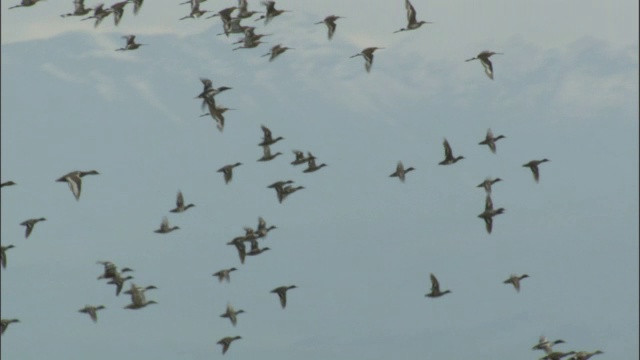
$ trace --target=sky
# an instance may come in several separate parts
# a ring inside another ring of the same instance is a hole
[[[129,4],[118,28],[110,15],[96,30],[90,21],[57,16],[73,10],[72,1],[45,1],[28,8],[6,9],[19,1],[1,3],[1,179],[18,185],[1,189],[1,245],[14,244],[2,273],[1,318],[19,318],[3,335],[1,355],[9,359],[209,359],[222,357],[219,338],[241,335],[224,356],[228,359],[406,359],[413,358],[538,359],[544,353],[530,350],[540,335],[567,341],[556,350],[605,351],[599,358],[635,359],[639,358],[638,163],[638,1],[623,1],[413,1],[418,19],[433,22],[413,31],[392,34],[407,24],[403,1],[277,1],[276,8],[290,10],[267,24],[246,20],[268,43],[253,49],[231,50],[239,36],[215,36],[223,30],[219,18],[177,20],[190,12],[176,1],[146,1],[136,17]],[[101,259],[134,269],[135,284],[157,286],[146,297],[159,303],[136,311],[123,309],[131,299],[98,279]],[[225,244],[249,226],[255,227],[259,216],[277,227],[260,244],[272,249],[241,264],[234,248]],[[230,108],[223,133],[209,117],[200,117],[200,76],[232,89],[216,96],[217,103]],[[506,212],[495,218],[491,235],[477,216],[484,210],[485,192],[475,186],[490,176],[504,179],[493,187],[492,200]],[[268,163],[260,162],[261,124],[285,139],[270,148],[283,154]],[[85,177],[79,202],[57,178],[75,170],[96,170],[101,174]],[[311,175],[291,165],[293,149],[312,152],[325,167]],[[270,183],[288,179],[305,187],[279,204]],[[477,61],[464,62],[485,49],[505,54],[492,56],[495,78],[490,81]],[[427,298],[430,272],[452,293],[436,299]],[[348,58],[369,46],[385,47],[376,51],[371,72],[366,74],[362,57]],[[498,142],[496,155],[480,144],[488,128],[507,137]],[[442,167],[444,137],[464,160]],[[181,214],[170,214],[178,189],[194,207]],[[329,14],[341,15],[331,42],[324,25],[313,25]],[[236,327],[220,316],[229,302],[243,311]],[[403,183],[390,176],[399,161],[416,168]],[[96,324],[78,310],[86,304],[105,305]],[[294,48],[271,62],[260,56],[279,43]],[[270,289],[293,284],[284,311]],[[512,274],[528,274],[519,293],[502,282]],[[544,158],[538,184],[522,164]],[[117,52],[131,33],[144,46],[135,51]],[[164,216],[181,229],[168,234],[154,234]],[[241,161],[228,185],[216,169]],[[25,240],[22,220],[45,217]],[[219,283],[212,273],[235,266],[230,283]],[[203,2],[200,9],[218,11],[236,2]],[[250,1],[248,9],[263,10],[257,1]]]

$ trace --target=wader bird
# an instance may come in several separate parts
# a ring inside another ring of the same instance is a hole
[[[184,17],[179,19],[179,20],[183,20],[188,18],[192,18],[195,19],[200,17],[204,14],[211,11],[205,10],[200,10],[199,6],[200,4],[200,0],[191,0],[191,10],[190,15]]]
[[[328,40],[331,40],[335,31],[336,27],[336,23],[334,22],[338,19],[343,18],[345,18],[340,16],[331,15],[326,17],[323,21],[321,21],[314,24],[326,24],[326,25],[328,29]]]
[[[268,62],[272,62],[274,59],[287,50],[293,49],[294,48],[285,47],[280,44],[279,44],[272,47],[270,52],[267,53],[261,56],[263,57],[271,55]]]
[[[365,68],[367,72],[370,72],[374,56],[373,55],[374,51],[378,49],[383,49],[385,48],[373,47],[368,47],[370,48],[366,48],[360,53],[356,54],[350,57],[353,58],[359,56],[363,56],[365,60]]]
[[[405,31],[414,30],[419,28],[424,24],[429,24],[432,22],[421,21],[417,21],[416,18],[416,12],[409,0],[405,0],[405,5],[407,13],[408,24],[406,28],[402,28],[394,32],[395,33],[402,32],[400,31]]]
[[[20,7],[29,7],[34,5],[40,1],[42,0],[22,0],[20,4],[11,7],[8,9],[12,9]]]
[[[84,0],[74,0],[73,4],[75,8],[73,13],[69,13],[61,15],[60,16],[64,18],[64,17],[75,16],[83,16],[89,13],[94,9],[92,8],[85,8],[84,5]]]
[[[474,60],[480,60],[485,70],[486,75],[491,79],[493,80],[493,69],[491,61],[488,59],[493,55],[498,54],[502,55],[504,53],[498,53],[490,51],[483,51],[475,57],[470,59],[465,60],[466,62]]]
[[[104,18],[106,18],[110,13],[111,15],[111,10],[109,9],[104,10],[104,4],[100,3],[94,8],[94,13],[93,15],[86,18],[82,19],[82,21],[92,19],[96,19],[95,23],[94,24],[94,28],[97,28]]]
[[[149,44],[139,44],[135,42],[135,35],[128,35],[126,36],[122,36],[122,38],[127,39],[127,42],[125,47],[124,48],[116,49],[116,51],[122,51],[133,50],[137,49],[141,46],[144,46]]]
[[[258,21],[262,19],[266,19],[265,20],[264,24],[266,25],[275,17],[285,12],[291,12],[287,10],[276,10],[275,7],[275,1],[264,1],[263,0],[262,5],[266,6],[266,14],[261,16],[257,19],[254,21]]]

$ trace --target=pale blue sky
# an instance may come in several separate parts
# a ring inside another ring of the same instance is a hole
[[[2,3],[1,77],[1,181],[14,180],[18,186],[2,188],[2,244],[17,246],[8,251],[8,268],[2,271],[2,318],[20,318],[2,337],[3,359],[208,359],[221,357],[220,337],[241,335],[224,357],[231,359],[411,359],[537,359],[544,354],[530,350],[540,335],[567,340],[558,350],[604,350],[603,359],[638,359],[638,3],[633,1],[543,1],[515,4],[509,1],[412,1],[420,20],[435,22],[412,32],[391,34],[406,24],[403,0],[386,1],[373,7],[369,1],[277,1],[277,8],[292,10],[266,25],[249,20],[269,43],[256,49],[230,51],[236,38],[214,36],[222,30],[219,18],[177,21],[190,10],[176,1],[146,1],[137,17],[127,8],[118,28],[109,16],[96,31],[90,22],[57,16],[72,10],[72,1],[45,1],[32,7],[5,11],[16,1]],[[160,304],[136,311],[123,310],[130,298],[115,296],[113,287],[95,279],[102,272],[98,259],[134,268],[135,284],[159,287],[146,295]],[[224,244],[243,233],[243,226],[256,226],[258,215],[277,226],[262,243],[272,250],[240,264],[235,248]],[[208,117],[199,118],[200,76],[233,89],[215,97],[218,103],[237,110],[229,112],[223,134]],[[507,210],[496,219],[490,236],[477,216],[484,208],[484,191],[475,187],[488,175],[505,179],[494,186],[493,203]],[[311,175],[291,165],[293,148],[311,152],[329,166]],[[73,170],[94,170],[101,175],[85,177],[79,203],[57,178]],[[261,164],[261,123],[285,139],[271,147],[285,155]],[[463,62],[485,49],[506,53],[493,57],[495,81],[487,79],[479,62]],[[307,188],[278,203],[271,182],[290,179]],[[369,45],[387,48],[376,52],[371,74],[365,73],[362,58],[348,59]],[[464,159],[453,166],[440,166],[444,136]],[[451,293],[439,299],[426,299],[431,271]],[[497,155],[479,144],[489,127],[508,138],[497,142]],[[341,15],[333,41],[326,40],[326,26],[312,24],[331,14]],[[181,214],[170,214],[178,189],[197,206]],[[398,160],[416,168],[403,184],[390,177]],[[227,301],[244,310],[235,328],[222,317]],[[552,161],[540,166],[541,180],[537,185],[523,163],[544,157]],[[76,311],[86,304],[105,305],[97,324]],[[148,46],[132,52],[115,52],[129,33]],[[512,273],[529,273],[520,293],[501,283]],[[262,56],[277,42],[295,48],[270,63]],[[284,311],[271,288],[295,283]],[[27,240],[19,223],[31,217],[46,217]],[[167,235],[154,234],[163,216],[182,229]],[[219,284],[211,273],[235,265],[230,284]],[[240,161],[228,186],[216,169]],[[200,8],[218,11],[236,1],[204,2]],[[262,9],[258,2],[250,0],[249,9]]]

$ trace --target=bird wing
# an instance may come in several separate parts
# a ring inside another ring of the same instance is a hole
[[[79,200],[80,195],[81,191],[81,179],[79,174],[73,174],[66,177],[67,182],[71,191],[76,199],[77,200]]]
[[[488,77],[493,80],[493,70],[491,61],[487,58],[480,58],[480,60],[483,66],[484,66],[485,72]]]
[[[537,165],[533,164],[530,167],[533,173],[534,180],[537,182],[539,182],[539,170]]]
[[[405,7],[406,7],[408,23],[411,24],[416,23],[416,12],[413,6],[410,2],[409,0],[405,0]]]
[[[177,195],[176,204],[177,208],[182,208],[184,205],[184,200],[183,195],[181,191],[179,191]]]
[[[167,216],[163,217],[161,224],[161,229],[164,230],[168,229],[169,227],[169,222]]]
[[[329,21],[324,20],[328,28],[328,39],[331,40],[336,29],[336,27],[335,20]]]
[[[278,291],[277,293],[279,297],[282,308],[285,308],[286,306],[286,292],[284,291]]]
[[[365,59],[365,68],[367,72],[370,72],[372,65],[373,57],[374,57],[372,52],[368,54],[363,54],[363,56]]]
[[[492,216],[488,215],[490,216],[485,216],[484,218],[486,229],[489,234],[491,234],[492,230]]]
[[[212,88],[212,82],[210,79],[204,78],[200,78],[200,80],[203,84],[204,85],[204,89],[203,92],[205,92],[210,89]]]
[[[265,159],[268,158],[272,157],[271,156],[270,146],[268,145],[263,145],[263,154]]]
[[[270,130],[271,129],[269,129],[263,125],[262,124],[261,128],[264,134],[264,138],[265,142],[270,142],[272,139],[272,134]]]
[[[432,288],[432,292],[436,293],[439,292],[439,283],[436,277],[432,274],[430,274],[430,277],[432,285],[431,290]]]
[[[443,145],[444,147],[445,154],[445,158],[447,158],[448,159],[453,157],[451,148],[447,140],[448,139],[444,139]]]
[[[490,195],[488,195],[486,196],[485,207],[485,211],[493,210],[493,203]]]

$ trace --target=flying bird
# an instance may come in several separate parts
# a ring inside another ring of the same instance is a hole
[[[431,286],[431,292],[425,295],[427,297],[436,298],[451,292],[450,290],[441,291],[439,283],[436,277],[432,274],[430,274]]]
[[[0,264],[3,270],[4,269],[5,269],[7,265],[7,258],[6,251],[10,249],[16,247],[13,245],[9,245],[5,246],[0,246]]]
[[[476,186],[479,188],[481,187],[484,188],[487,194],[490,194],[492,190],[492,185],[498,182],[503,180],[500,178],[493,179],[489,178],[486,178],[483,182]]]
[[[268,145],[264,145],[263,148],[263,156],[259,159],[256,161],[261,161],[261,162],[273,160],[276,157],[283,154],[281,152],[277,152],[274,154],[271,153],[270,146]]]
[[[86,18],[81,19],[82,21],[92,19],[96,19],[95,23],[94,24],[94,28],[97,28],[104,18],[106,18],[110,13],[111,15],[111,10],[110,8],[104,9],[104,5],[105,4],[101,3],[95,6],[93,15]]]
[[[498,53],[490,51],[483,51],[475,57],[470,59],[465,60],[465,61],[480,60],[485,70],[486,75],[492,80],[493,80],[493,69],[491,61],[488,59],[493,55],[498,54],[502,55],[504,53]]]
[[[294,49],[285,46],[281,46],[281,44],[277,44],[271,48],[271,51],[261,56],[263,57],[268,56],[270,55],[269,62],[272,62],[274,59],[287,50],[289,50]]]
[[[336,24],[335,22],[337,19],[344,18],[344,17],[332,15],[328,15],[323,21],[321,21],[314,24],[326,24],[326,25],[328,29],[328,40],[331,40],[333,36],[336,29]]]
[[[280,15],[285,12],[291,12],[288,10],[279,10],[275,9],[275,1],[262,1],[261,4],[265,6],[266,6],[266,14],[261,16],[254,21],[258,21],[264,18],[264,24],[266,25],[275,17]]]
[[[76,200],[80,200],[79,199],[81,192],[81,188],[82,182],[81,178],[87,175],[98,175],[99,173],[94,170],[89,171],[74,171],[67,174],[63,176],[56,180],[56,182],[67,182],[71,191],[73,194]]]
[[[227,283],[230,282],[230,272],[238,270],[234,267],[227,269],[220,270],[212,275],[218,277],[219,282],[223,282],[223,280],[227,282]]]
[[[43,1],[41,0],[22,0],[20,4],[11,7],[8,9],[12,9],[20,7],[29,7],[34,5],[40,1]]]
[[[200,17],[204,14],[212,11],[204,10],[200,10],[199,6],[201,1],[199,0],[191,0],[191,11],[189,15],[181,18],[178,20],[182,20],[190,18],[195,19],[196,19]]]
[[[485,222],[487,233],[491,234],[492,230],[493,217],[503,213],[505,209],[503,208],[494,209],[491,197],[488,193],[485,202],[485,208],[484,212],[478,215],[478,217],[483,219]]]
[[[26,220],[19,225],[21,225],[26,227],[25,236],[25,238],[28,238],[33,230],[35,224],[42,221],[46,221],[46,219],[44,218],[39,218],[37,219],[32,219]]]
[[[533,173],[533,177],[536,183],[540,182],[539,181],[539,170],[538,166],[543,163],[546,162],[551,161],[549,160],[545,158],[546,159],[538,160],[533,160],[527,163],[522,165],[524,167],[529,167]]]
[[[525,274],[524,274],[520,276],[513,274],[506,280],[502,282],[505,284],[512,284],[518,293],[520,290],[520,281],[524,279],[529,277],[529,275]]]
[[[298,287],[295,285],[291,285],[289,286],[281,286],[274,289],[270,292],[276,294],[279,296],[281,307],[284,309],[286,306],[287,300],[286,295],[288,290],[293,289]]]
[[[128,36],[123,36],[121,37],[127,40],[127,42],[124,48],[121,48],[115,50],[117,51],[135,50],[137,49],[141,46],[145,46],[149,44],[139,44],[135,42],[135,35],[126,35]]]
[[[404,31],[414,30],[420,28],[424,24],[429,24],[432,22],[420,21],[416,21],[416,12],[413,6],[409,0],[405,0],[405,6],[407,13],[408,24],[406,28],[402,28],[394,32],[395,33],[399,32]]]
[[[551,342],[544,336],[540,336],[538,344],[532,347],[532,350],[542,350],[547,354],[549,354],[553,352],[552,347],[553,346],[557,344],[565,343],[565,341],[560,339]]]
[[[393,177],[398,177],[400,181],[404,183],[405,181],[405,174],[408,172],[415,170],[413,167],[408,167],[410,168],[405,169],[403,164],[402,161],[398,161],[396,169],[396,171],[390,175],[388,176]]]
[[[11,323],[16,323],[20,322],[19,319],[1,319],[0,322],[0,335],[4,334],[4,333]]]
[[[75,0],[73,1],[74,7],[74,12],[60,15],[61,17],[78,16],[82,16],[86,15],[91,12],[94,8],[85,8],[84,5],[84,0]]]
[[[234,164],[232,164],[226,165],[216,171],[218,172],[222,172],[224,176],[225,184],[228,184],[232,179],[233,174],[232,172],[235,167],[242,165],[242,163],[238,162]]]
[[[7,186],[11,186],[18,185],[14,182],[12,181],[8,181],[0,184],[0,188]]]
[[[261,128],[263,132],[263,141],[257,145],[259,146],[272,145],[279,141],[284,139],[284,138],[280,136],[274,139],[272,136],[272,133],[270,129],[263,125],[261,125]]]
[[[225,318],[229,318],[233,326],[236,326],[237,322],[237,315],[244,312],[245,311],[241,309],[236,311],[233,306],[229,303],[227,305],[226,312],[219,316]]]
[[[315,161],[316,157],[314,156],[309,152],[308,153],[307,161],[308,167],[302,172],[307,173],[314,172],[327,165],[323,163],[317,166]]]
[[[165,234],[163,233],[168,233],[175,230],[180,229],[178,226],[171,227],[170,228],[168,219],[165,215],[163,218],[159,229],[158,229],[153,232]]]
[[[224,355],[227,351],[229,348],[231,343],[236,340],[241,339],[241,336],[237,336],[233,337],[225,337],[219,340],[217,343],[218,344],[222,345],[222,354]]]
[[[453,164],[460,160],[465,158],[462,156],[454,157],[452,151],[452,150],[446,138],[445,138],[443,142],[443,145],[445,153],[445,159],[438,164],[441,165],[448,165]]]
[[[478,143],[478,145],[488,145],[492,153],[496,154],[496,147],[495,142],[501,139],[506,138],[504,135],[500,135],[496,137],[494,137],[493,132],[489,129],[488,129],[484,140]]]
[[[373,54],[376,50],[380,49],[384,49],[385,48],[375,47],[368,47],[370,48],[366,48],[360,53],[356,54],[350,57],[353,58],[358,56],[362,56],[365,60],[365,68],[367,72],[370,72],[374,56]]]
[[[106,307],[102,305],[97,306],[87,305],[85,307],[77,311],[88,314],[94,323],[98,322],[97,321],[97,311],[100,310],[105,309]]]
[[[113,12],[115,26],[118,26],[124,13],[124,8],[130,1],[131,0],[128,0],[120,2],[114,4],[110,7],[112,14]]]
[[[180,190],[177,194],[176,203],[176,208],[170,210],[170,212],[175,213],[180,213],[185,211],[190,208],[196,206],[193,204],[189,204],[185,206],[184,198],[182,193]]]

